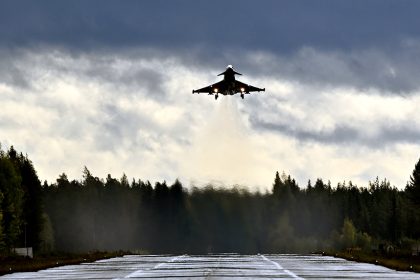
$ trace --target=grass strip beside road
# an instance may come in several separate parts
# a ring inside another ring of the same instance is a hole
[[[4,257],[0,257],[0,275],[18,272],[31,272],[54,267],[84,263],[85,262],[93,262],[97,260],[110,258],[122,256],[128,253],[126,252],[93,252],[95,253],[79,254],[56,254],[45,256],[35,256],[33,259],[24,257],[14,256]]]
[[[333,252],[335,253],[328,252],[324,252],[323,255],[325,255],[337,257],[352,261],[368,263],[379,265],[400,271],[410,271],[420,273],[420,256],[397,256],[377,254],[373,253],[359,252],[347,253],[349,252]]]

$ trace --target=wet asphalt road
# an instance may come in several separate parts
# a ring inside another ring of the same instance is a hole
[[[146,256],[132,255],[77,265],[72,265],[53,268],[37,272],[17,273],[2,276],[0,279],[133,279],[232,279],[420,279],[420,274],[409,272],[399,272],[376,265],[353,262],[337,258],[317,255],[251,255],[222,254],[218,255],[210,255],[192,256],[188,255],[174,256],[150,255]]]

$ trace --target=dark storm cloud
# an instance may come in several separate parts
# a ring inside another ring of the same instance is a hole
[[[420,37],[418,12],[420,5],[419,1],[388,1],[384,0],[366,1],[277,1],[273,0],[261,1],[182,1],[89,1],[2,1],[0,12],[0,45],[5,46],[21,46],[51,44],[77,49],[136,47],[182,48],[201,47],[215,54],[224,49],[262,49],[278,52],[294,50],[304,46],[311,46],[323,49],[343,49],[364,48],[368,46],[392,47],[396,43],[405,38]]]
[[[233,64],[247,75],[269,75],[311,84],[355,87],[361,89],[374,87],[387,92],[402,94],[417,90],[420,86],[420,74],[418,46],[416,42],[420,41],[420,18],[417,13],[420,8],[420,1],[391,1],[385,0],[363,1],[277,1],[273,0],[253,1],[188,1],[184,0],[168,1],[19,1],[2,1],[0,5],[0,49],[31,49],[36,51],[55,48],[77,57],[80,53],[108,56],[117,53],[130,55],[133,49],[150,50],[141,54],[145,56],[152,55],[160,58],[170,56],[180,57],[184,64],[196,69],[223,67],[227,64]],[[161,87],[165,77],[153,70],[146,70],[118,73],[109,68],[106,60],[92,62],[89,76],[106,80],[115,84],[116,79],[123,80],[125,86],[143,86],[157,98],[164,100],[164,92]],[[10,62],[0,73],[7,82],[28,87],[27,76]],[[269,62],[246,58],[246,53],[263,52],[272,54],[275,59]],[[414,41],[414,45],[406,44]]]
[[[1,82],[15,86],[19,88],[27,88],[31,86],[31,82],[25,70],[20,66],[16,60],[16,56],[12,52],[6,51],[0,49],[0,82]]]
[[[363,91],[373,88],[381,89],[381,94],[402,94],[409,93],[416,90],[420,87],[420,80],[417,78],[420,74],[420,53],[419,48],[420,44],[416,43],[411,44],[407,43],[400,46],[398,50],[391,52],[387,50],[373,49],[346,51],[341,50],[331,51],[326,51],[310,48],[304,48],[293,54],[286,56],[261,55],[256,58],[251,59],[245,68],[253,72],[257,75],[276,76],[282,79],[289,80],[296,80],[304,84],[318,85],[323,86],[345,86],[351,88],[356,88]]]
[[[103,84],[108,84],[114,87],[118,90],[122,88],[130,88],[132,93],[137,93],[138,89],[145,89],[145,93],[154,99],[163,100],[166,93],[163,86],[164,86],[165,78],[163,73],[151,68],[134,65],[128,56],[119,57],[121,61],[109,60],[103,57],[94,57],[90,56],[88,62],[89,66],[81,72],[76,72],[77,69],[68,69],[73,71],[82,78],[94,79]],[[133,65],[121,67],[118,66],[119,63],[130,63]]]
[[[112,87],[118,92],[127,92],[135,94],[140,90],[155,100],[165,101],[166,93],[164,89],[165,79],[165,75],[161,70],[154,69],[150,66],[139,65],[134,62],[135,59],[148,58],[155,56],[162,58],[163,54],[138,53],[124,53],[117,56],[111,53],[105,54],[80,54],[76,56],[69,55],[69,53],[55,50],[39,52],[35,52],[27,50],[0,50],[0,83],[4,83],[14,87],[35,90],[41,81],[47,76],[64,77],[70,75],[87,82],[95,82]]]
[[[293,137],[300,141],[311,141],[326,144],[335,144],[339,145],[344,144],[348,145],[365,146],[381,149],[389,145],[392,145],[396,143],[409,143],[416,144],[420,138],[420,131],[416,127],[400,126],[388,126],[385,124],[379,127],[379,132],[373,136],[367,135],[367,131],[344,124],[338,125],[333,129],[324,131],[313,131],[302,128],[293,128],[287,125],[279,123],[272,123],[256,119],[257,118],[251,118],[251,122],[255,128],[270,131],[276,131],[284,135]],[[370,129],[377,129],[375,127]]]

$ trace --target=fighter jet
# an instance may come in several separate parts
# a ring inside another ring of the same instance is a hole
[[[235,79],[235,75],[242,75],[234,70],[232,65],[228,65],[225,71],[217,76],[223,75],[224,79],[221,81],[206,87],[192,91],[192,93],[208,93],[208,95],[215,95],[215,99],[217,100],[219,94],[226,95],[233,95],[237,93],[240,93],[242,99],[244,99],[245,94],[249,94],[252,92],[258,92],[265,91],[265,88],[259,88],[242,82]]]

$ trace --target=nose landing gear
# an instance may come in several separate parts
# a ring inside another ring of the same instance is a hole
[[[215,95],[215,100],[219,99],[218,98],[218,94]]]
[[[244,95],[245,94],[241,93],[241,98],[244,99]]]

